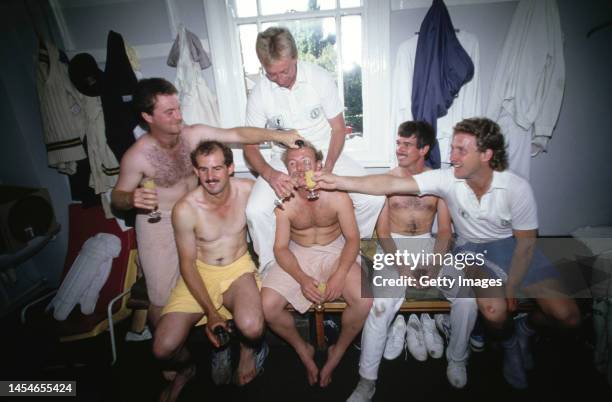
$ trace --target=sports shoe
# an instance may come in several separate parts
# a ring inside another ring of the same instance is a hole
[[[362,377],[354,390],[347,400],[347,402],[371,402],[371,401],[376,389],[375,386],[375,380],[368,380]]]
[[[532,370],[535,365],[532,352],[530,344],[530,338],[535,332],[534,330],[528,327],[527,320],[527,314],[523,313],[516,316],[515,319],[515,332],[519,346],[521,351],[521,355],[523,363],[523,367],[527,370]]]
[[[232,379],[231,349],[230,347],[226,347],[220,350],[213,347],[212,353],[211,366],[211,375],[213,382],[217,385],[229,384]]]
[[[449,360],[446,372],[449,383],[454,387],[460,389],[464,387],[467,383],[467,376],[466,363]]]
[[[439,358],[443,355],[444,349],[444,342],[442,338],[438,332],[436,328],[435,322],[428,313],[422,313],[421,316],[421,322],[423,330],[425,343],[426,348],[429,355],[433,358]]]
[[[408,350],[415,359],[419,361],[426,361],[428,353],[426,348],[424,336],[423,327],[419,319],[415,314],[411,314],[407,323],[406,336],[406,346]]]
[[[391,360],[396,359],[401,353],[404,348],[404,345],[406,333],[406,323],[404,318],[402,314],[398,314],[397,317],[391,326],[388,332],[386,343],[383,355],[384,359]]]
[[[450,314],[435,314],[434,319],[436,326],[440,334],[444,337],[446,342],[448,343],[450,339],[451,330],[450,319]]]
[[[504,377],[511,386],[517,389],[525,389],[528,385],[527,378],[522,359],[520,347],[517,338],[513,335],[510,339],[505,341],[502,343],[504,351],[503,372]]]

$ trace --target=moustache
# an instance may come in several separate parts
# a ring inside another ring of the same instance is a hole
[[[213,183],[217,183],[220,181],[218,180],[206,180],[205,183],[209,184]]]

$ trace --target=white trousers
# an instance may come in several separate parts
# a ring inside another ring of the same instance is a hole
[[[379,366],[384,353],[387,337],[388,329],[405,298],[387,297],[389,298],[375,298],[371,309],[362,330],[361,351],[359,366],[359,373],[361,377],[371,380],[377,380]],[[451,334],[446,352],[447,360],[459,362],[467,360],[469,356],[469,339],[478,315],[478,308],[475,298],[457,294],[461,289],[450,289],[438,288],[451,304],[450,317]],[[445,267],[438,277],[448,276],[456,277],[458,271],[451,267]],[[418,242],[413,242],[417,250],[421,249]],[[395,239],[399,237],[406,239],[408,237],[393,235]],[[401,244],[409,244],[405,242]]]
[[[246,212],[249,231],[255,250],[259,257],[260,271],[274,260],[273,248],[275,236],[275,228],[274,201],[276,196],[270,185],[260,176],[256,181],[247,204]],[[361,238],[371,238],[380,212],[385,202],[385,197],[351,193],[350,194],[354,207]],[[346,176],[363,176],[367,174],[365,169],[348,156],[341,154],[335,165],[333,173]],[[285,166],[278,156],[273,155],[269,164],[275,169],[287,173]]]

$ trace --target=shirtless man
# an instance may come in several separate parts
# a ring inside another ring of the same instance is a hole
[[[155,327],[161,311],[179,275],[178,260],[170,216],[171,211],[176,201],[195,188],[198,184],[188,155],[201,140],[216,140],[231,143],[257,143],[270,140],[279,141],[291,147],[299,137],[296,132],[283,132],[253,128],[243,128],[221,129],[199,124],[188,126],[183,124],[176,88],[169,82],[161,78],[151,78],[139,81],[133,97],[133,102],[138,113],[141,127],[148,132],[132,145],[122,158],[118,181],[112,193],[112,205],[119,210],[139,209],[136,219],[139,258],[146,279],[148,295],[150,303],[149,320]],[[161,212],[161,220],[150,220],[147,213],[155,209]],[[155,189],[142,188],[143,179],[154,179]]]
[[[452,230],[450,214],[443,199],[433,196],[422,196],[390,194],[377,221],[376,231],[381,246],[376,253],[394,254],[398,249],[416,253],[424,252],[445,253],[449,249]],[[384,290],[380,297],[375,298],[363,330],[360,361],[360,380],[353,394],[349,397],[348,402],[370,401],[374,394],[378,370],[383,353],[386,358],[396,358],[403,350],[406,327],[403,318],[398,317],[387,339],[387,332],[392,320],[405,299],[404,295],[405,289]],[[419,121],[406,121],[399,126],[396,147],[397,167],[387,173],[396,177],[408,178],[430,169],[425,166],[425,160],[435,140],[434,130],[428,123]],[[477,315],[477,307],[474,299],[448,298],[452,301],[451,323],[454,327],[449,340],[447,377],[452,385],[459,388],[463,387],[467,381],[465,366],[468,350],[469,332]],[[414,327],[415,331],[432,333],[436,331],[434,321],[427,315],[420,321],[411,319],[407,324]],[[425,344],[416,345],[423,349],[414,355],[416,359],[422,360],[427,357],[428,349],[432,349],[426,337]],[[436,213],[438,227],[436,239],[432,238],[431,233]],[[400,269],[402,275],[415,276],[417,271]],[[388,274],[393,274],[394,267],[388,267]],[[435,357],[440,357],[441,351]]]
[[[308,191],[304,186],[303,180],[298,179],[294,196],[283,203],[283,209],[276,208],[276,230],[274,252],[277,263],[273,264],[263,281],[262,288],[262,300],[265,318],[271,329],[284,339],[294,348],[307,370],[308,380],[311,385],[318,382],[322,388],[331,382],[332,373],[353,339],[361,329],[371,306],[371,299],[361,297],[360,267],[357,261],[360,240],[352,202],[349,196],[342,192],[319,192],[319,199],[308,201]],[[289,302],[300,314],[306,312],[312,304],[335,300],[342,296],[348,306],[342,316],[342,329],[336,344],[329,347],[327,361],[320,373],[313,359],[314,349],[301,338],[291,315],[285,308]],[[321,169],[322,154],[307,142],[302,148],[287,150],[282,158],[291,176],[296,172],[304,172],[304,161],[308,159],[316,171]],[[324,292],[319,290],[319,284],[326,284]]]
[[[240,362],[236,377],[238,384],[246,384],[257,375],[256,358],[260,367],[267,352],[267,347],[260,347],[257,357],[253,347],[258,344],[265,328],[260,296],[256,280],[256,268],[247,250],[246,234],[247,230],[245,209],[253,184],[253,180],[230,177],[234,170],[232,150],[216,141],[201,142],[191,156],[192,164],[201,184],[177,202],[171,214],[179,257],[181,274],[162,313],[154,338],[153,350],[156,357],[175,364],[178,372],[174,380],[162,394],[161,400],[174,401],[187,381],[193,376],[195,369],[189,361],[189,354],[184,344],[193,326],[207,324],[204,331],[215,347],[220,347],[219,342],[213,331],[218,326],[228,330],[226,320],[233,317],[237,328],[242,336]]]

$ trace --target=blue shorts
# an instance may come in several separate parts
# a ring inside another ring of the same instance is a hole
[[[467,243],[455,248],[454,253],[482,253],[485,257],[485,265],[482,269],[486,269],[490,278],[500,278],[505,282],[508,276],[514,251],[516,244],[516,240],[513,236],[509,238],[483,243]],[[559,272],[547,257],[536,247],[533,253],[528,270],[525,273],[519,287],[523,288],[547,279],[556,278],[560,276]]]

